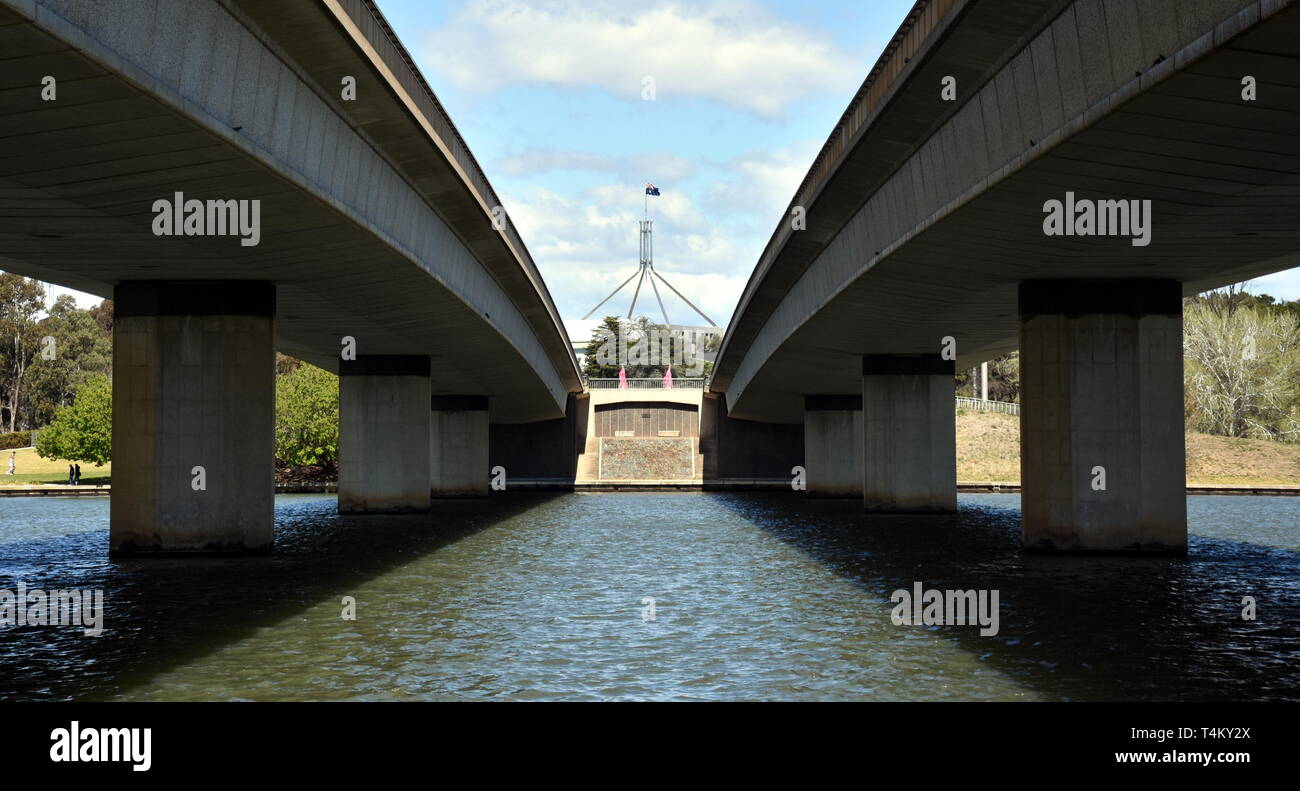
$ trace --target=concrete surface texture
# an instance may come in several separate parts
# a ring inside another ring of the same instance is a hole
[[[1293,141],[1300,124],[1295,57],[1300,31],[1300,7],[1290,2],[1227,0],[1135,3],[1130,0],[929,3],[945,12],[917,17],[885,54],[847,110],[791,204],[806,209],[807,230],[792,230],[788,217],[777,227],[740,299],[718,358],[711,390],[726,395],[731,416],[777,423],[799,420],[805,395],[858,393],[856,359],[864,353],[937,353],[945,336],[956,339],[959,370],[1016,349],[1018,282],[1042,278],[1165,278],[1179,281],[1184,295],[1300,265],[1300,227],[1294,223],[1293,170],[1300,164]],[[1063,199],[1068,191],[1087,199],[1150,199],[1154,214],[1151,245],[1136,248],[1124,237],[1044,235],[1044,202]],[[1243,101],[1241,79],[1248,74],[1273,88],[1253,101]],[[943,102],[939,88],[944,75],[957,78],[957,99]]]
[[[110,551],[116,554],[255,551],[269,551],[273,541],[274,406],[274,290],[263,283],[208,284],[179,288],[139,283],[119,285],[115,292],[113,404],[113,481],[115,493],[110,506]]]
[[[809,497],[841,498],[861,498],[863,494],[864,467],[862,398],[853,396],[809,396],[805,401],[804,424],[804,464],[806,471],[806,491]]]
[[[1187,544],[1181,302],[1177,283],[1164,283],[1165,299],[1135,300],[1136,289],[1127,284],[1103,284],[1086,295],[1087,284],[1028,283],[1022,290],[1021,311],[1024,316],[1020,337],[1022,381],[1022,532],[1024,545],[1030,549],[1184,551]]]
[[[341,338],[352,337],[363,354],[438,354],[438,392],[490,396],[495,421],[516,422],[562,417],[567,394],[582,389],[574,357],[552,301],[513,225],[493,226],[499,201],[443,111],[367,3],[173,1],[158,3],[0,0],[6,63],[0,89],[39,84],[44,75],[58,75],[57,103],[42,102],[39,90],[6,92],[6,150],[0,174],[8,195],[31,210],[0,219],[0,232],[17,234],[0,257],[1,268],[109,298],[114,282],[157,278],[270,280],[277,284],[277,349],[337,371]],[[232,236],[154,236],[152,202],[178,194],[188,199],[260,200],[260,242],[248,247]],[[344,73],[357,79],[356,100],[343,101],[339,82]]]
[[[430,504],[431,456],[429,360],[425,357],[393,356],[363,357],[343,364],[340,377],[340,449],[338,506],[340,513],[396,513],[428,511]]]
[[[862,363],[864,508],[874,511],[913,512],[947,512],[956,510],[955,396],[952,362],[933,356],[865,356]]]
[[[486,497],[489,491],[489,424],[486,398],[466,397],[434,397],[428,432],[429,436],[430,466],[432,477],[430,492],[433,497]],[[552,452],[560,452],[563,448],[555,448]]]

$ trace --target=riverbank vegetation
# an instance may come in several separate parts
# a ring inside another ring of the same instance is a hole
[[[276,482],[336,481],[339,447],[339,381],[337,375],[282,354],[277,354],[275,450]]]
[[[1284,302],[1234,286],[1184,300],[1184,410],[1188,436],[1188,481],[1202,483],[1300,483],[1300,301]],[[24,459],[42,457],[50,469],[25,460],[18,475],[0,481],[16,484],[29,474],[51,482],[65,481],[68,462],[106,466],[111,459],[112,302],[106,300],[89,309],[78,308],[71,296],[63,295],[48,305],[43,283],[7,272],[0,275],[0,448],[24,445],[35,434],[36,451],[22,450]],[[275,449],[277,481],[331,480],[337,478],[339,393],[337,375],[277,353]],[[958,418],[958,477],[963,480],[1013,481],[1019,479],[1019,425],[1016,416],[971,413]],[[1021,399],[1018,355],[1013,353],[988,362],[988,398],[1015,403]],[[595,353],[623,325],[609,316],[593,336],[583,372],[590,377],[616,377],[619,367]],[[956,394],[979,397],[982,383],[979,368],[956,373]],[[663,328],[643,317],[635,323],[632,341],[652,337]],[[627,365],[628,377],[660,377],[662,368],[648,363]],[[702,351],[716,351],[717,339],[710,337]]]

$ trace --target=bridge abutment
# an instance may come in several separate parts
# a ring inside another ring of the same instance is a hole
[[[430,361],[426,355],[363,355],[354,360],[340,361],[340,449],[338,503],[339,513],[416,513],[430,510]]]
[[[769,485],[778,483],[783,487],[791,482],[795,467],[804,465],[803,425],[796,423],[766,423],[729,417],[725,395],[705,394],[702,399],[700,417],[700,452],[703,458],[703,486],[709,488],[736,485]]]
[[[114,288],[112,452],[113,490],[110,507],[110,555],[270,551],[274,538],[274,339],[275,288],[269,283],[246,281],[198,282],[139,281],[118,283]]]
[[[484,396],[452,395],[439,395],[432,398],[431,405],[432,413],[429,431],[430,464],[431,476],[428,482],[431,496],[437,498],[470,497],[487,497],[489,490],[489,425],[488,398]]]
[[[947,512],[956,510],[955,392],[954,363],[937,355],[866,355],[862,361],[863,382],[862,413],[863,498],[865,510],[891,512]]]
[[[806,494],[811,498],[847,498],[863,496],[863,417],[861,396],[827,395],[805,396],[804,427],[804,457]]]
[[[1022,542],[1029,550],[1186,552],[1187,541],[1182,356],[1181,286],[1176,281],[1062,281],[1030,281],[1020,285],[1020,355],[1022,390]]]

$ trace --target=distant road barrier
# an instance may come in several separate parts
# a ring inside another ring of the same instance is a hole
[[[985,400],[974,398],[957,396],[956,401],[956,408],[987,412],[992,412],[1016,415],[1020,414],[1020,403]]]

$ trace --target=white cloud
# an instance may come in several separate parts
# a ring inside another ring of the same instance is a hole
[[[827,34],[781,21],[753,0],[700,0],[696,2],[657,1],[632,10],[616,0],[586,0],[560,3],[556,0],[472,0],[423,41],[423,61],[465,90],[490,91],[509,83],[524,82],[568,86],[599,86],[625,98],[642,99],[643,77],[653,77],[657,100],[682,95],[702,97],[768,117],[781,116],[787,103],[805,95],[853,89],[867,70],[861,58],[836,46]]]
[[[494,163],[494,169],[513,177],[526,177],[561,170],[570,170],[613,173],[621,178],[633,181],[647,174],[654,174],[654,178],[669,182],[681,182],[691,177],[695,170],[691,161],[665,152],[647,152],[626,156],[610,156],[592,152],[559,150],[548,148],[536,148],[501,158]]]
[[[1284,301],[1300,300],[1300,267],[1249,280],[1248,290],[1257,294],[1269,294]]]
[[[735,157],[724,166],[735,178],[714,184],[707,195],[705,205],[713,214],[742,213],[754,215],[761,225],[768,225],[767,232],[774,229],[808,171],[823,142],[808,139],[788,148],[765,152],[750,152]]]
[[[536,186],[521,196],[508,198],[505,205],[540,269],[563,316],[578,319],[637,270],[639,254],[638,222],[642,217],[642,203],[635,184],[602,185],[587,190],[578,198],[569,198]],[[655,202],[651,216],[655,219],[655,269],[716,322],[728,320],[754,262],[749,251],[737,251],[728,235],[703,217],[687,196],[677,193],[666,194]],[[671,320],[676,323],[703,323],[694,312],[661,284],[657,284]],[[603,315],[626,313],[631,300],[635,279],[597,313]],[[638,299],[636,314],[661,317],[651,286],[646,283]]]
[[[650,216],[655,222],[655,269],[716,322],[727,322],[758,257],[820,146],[820,141],[806,140],[784,149],[743,154],[721,163],[699,161],[702,179],[714,178],[696,189],[664,189],[662,196],[649,198]],[[572,196],[531,185],[506,198],[506,207],[543,274],[563,315],[578,319],[636,270],[639,253],[638,224],[644,209],[643,183],[630,177],[625,182],[594,185]],[[697,321],[697,315],[659,283],[671,320],[684,323]],[[556,151],[539,158],[538,163],[605,161],[596,154]],[[600,316],[627,311],[635,281],[599,311]],[[653,291],[647,283],[638,302],[636,313],[660,317]],[[691,194],[703,194],[698,204]]]

